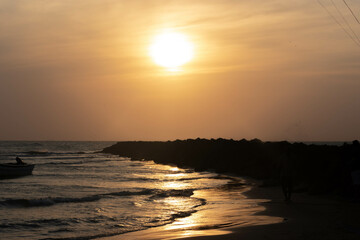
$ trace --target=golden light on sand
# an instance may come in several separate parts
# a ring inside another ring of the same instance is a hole
[[[156,36],[151,46],[150,45],[149,53],[154,62],[158,65],[166,68],[170,70],[176,71],[179,67],[190,61],[193,57],[194,53],[193,45],[184,34],[169,31],[163,33]]]

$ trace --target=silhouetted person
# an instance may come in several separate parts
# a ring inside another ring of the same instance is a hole
[[[281,181],[282,189],[285,199],[286,202],[290,202],[293,189],[293,178],[292,160],[288,151],[287,152],[285,156],[283,156],[281,163]]]
[[[359,141],[355,140],[357,141],[353,141],[351,155],[351,174],[352,182],[354,197],[359,200],[360,196],[360,146]]]
[[[16,161],[18,165],[24,165],[25,163],[18,157],[16,157]]]

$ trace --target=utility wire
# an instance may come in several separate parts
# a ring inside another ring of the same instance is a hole
[[[360,43],[358,42],[357,41],[343,26],[334,16],[321,2],[322,1],[318,0],[317,1],[321,7],[325,9],[326,11],[331,17],[343,30],[347,35],[349,37],[350,37],[357,46],[360,47]]]
[[[341,16],[343,20],[347,26],[353,34],[353,37],[354,35],[356,39],[360,44],[360,40],[356,33],[346,19],[339,9],[336,5],[333,0],[331,0],[332,3],[335,8],[340,16]]]
[[[358,19],[354,13],[345,0],[343,0],[344,3],[347,7],[351,13],[352,15],[359,24],[360,24],[359,20]]]

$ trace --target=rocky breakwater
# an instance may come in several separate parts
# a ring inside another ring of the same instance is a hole
[[[115,154],[124,157],[128,157],[134,160],[152,160],[157,163],[175,165],[179,167],[189,167],[197,171],[203,171],[208,170],[220,173],[229,173],[261,179],[268,184],[278,184],[285,165],[290,166],[292,177],[297,191],[307,191],[314,194],[335,193],[347,196],[355,194],[351,175],[355,170],[360,170],[360,146],[358,140],[349,144],[345,143],[341,146],[312,144],[281,142],[263,142],[257,139],[252,140],[202,139],[179,140],[162,142],[158,141],[129,141],[119,142],[105,149],[101,152]]]

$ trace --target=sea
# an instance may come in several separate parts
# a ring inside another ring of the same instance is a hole
[[[93,239],[119,235],[126,233],[174,223],[179,219],[188,217],[197,212],[212,208],[228,206],[236,206],[236,201],[246,201],[229,192],[229,182],[233,181],[226,177],[210,172],[196,172],[191,169],[181,169],[174,166],[156,164],[152,161],[133,161],[128,158],[107,154],[99,152],[104,148],[110,146],[115,142],[104,142],[4,141],[0,141],[0,163],[15,163],[16,156],[20,157],[25,163],[36,164],[32,175],[9,179],[0,179],[0,238],[9,240],[14,239]],[[205,194],[197,196],[193,192],[203,190],[213,191],[212,196],[221,193],[218,198],[210,203]],[[228,226],[236,222],[229,217],[227,222]],[[251,206],[257,203],[249,202],[244,208]],[[241,187],[243,183],[238,182],[236,186]]]
[[[174,166],[157,164],[152,161],[134,161],[128,158],[115,155],[100,153],[104,148],[112,145],[116,142],[32,141],[0,141],[0,163],[14,163],[17,156],[26,163],[35,165],[32,175],[8,179],[0,179],[0,239],[95,239],[115,237],[121,239],[127,239],[124,234],[153,229],[155,227],[166,227],[171,232],[183,230],[189,236],[199,230],[238,226],[250,226],[280,222],[283,218],[262,216],[258,212],[266,209],[260,205],[267,199],[249,199],[243,194],[255,183],[251,180],[228,175],[221,175],[211,172],[196,172],[192,169],[184,169]],[[319,143],[321,144],[338,145],[343,143]]]

